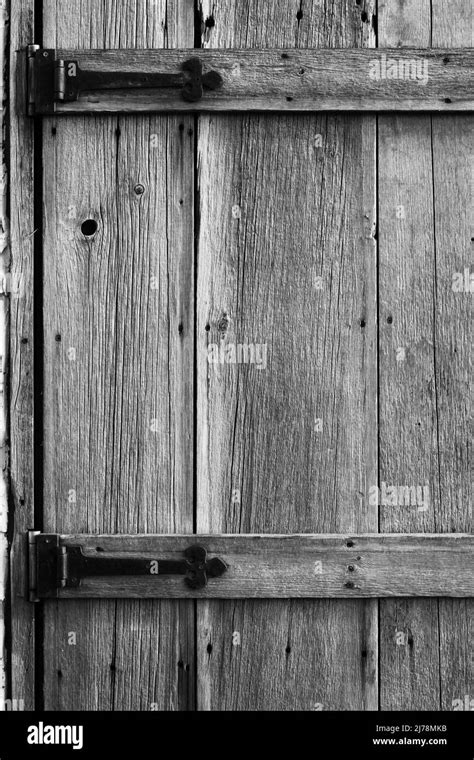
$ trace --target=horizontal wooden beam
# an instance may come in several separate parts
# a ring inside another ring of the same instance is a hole
[[[139,112],[162,111],[283,111],[472,111],[474,101],[474,49],[341,49],[295,50],[290,48],[283,50],[113,50],[101,51],[56,50],[56,59],[76,60],[83,70],[102,71],[179,74],[185,61],[192,57],[201,59],[204,72],[216,71],[223,79],[219,89],[205,91],[201,101],[194,103],[185,102],[178,90],[107,90],[82,94],[76,102],[57,103],[56,113]]]
[[[191,545],[198,543],[204,546],[211,557],[219,557],[227,563],[229,569],[220,577],[210,579],[204,590],[194,591],[186,586],[182,576],[133,576],[90,578],[84,580],[79,588],[64,588],[59,591],[59,598],[91,597],[148,598],[334,598],[405,597],[472,597],[474,593],[474,536],[462,534],[433,535],[429,534],[303,535],[149,535],[134,536],[112,535],[76,535],[60,536],[59,544],[66,547],[80,546],[85,554],[94,557],[146,558],[159,561],[182,558],[184,550]]]

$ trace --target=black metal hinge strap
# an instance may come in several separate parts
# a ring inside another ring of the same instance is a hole
[[[204,89],[213,90],[218,89],[222,83],[222,77],[215,71],[204,73],[202,63],[199,58],[191,58],[181,63],[181,73],[86,70],[81,68],[77,60],[55,59],[55,50],[51,49],[45,50],[31,44],[28,48],[29,66],[29,87],[28,102],[30,115],[54,113],[56,102],[75,102],[84,92],[96,92],[110,90],[175,89],[180,90],[182,99],[193,104],[202,98]]]
[[[203,589],[207,584],[208,578],[217,578],[227,570],[227,565],[222,559],[215,557],[208,560],[206,548],[199,545],[192,545],[184,550],[182,559],[157,559],[130,557],[109,557],[89,555],[84,554],[82,546],[62,545],[59,535],[38,533],[31,531],[29,535],[30,561],[30,600],[35,601],[42,598],[57,597],[60,588],[79,588],[82,580],[92,577],[121,576],[157,576],[182,575],[187,586],[192,589]]]
[[[58,100],[69,102],[77,100],[81,93],[91,91],[132,89],[158,89],[167,88],[180,89],[184,101],[191,102],[196,102],[201,99],[204,89],[217,89],[221,83],[221,76],[216,72],[209,72],[203,75],[202,62],[197,58],[192,58],[182,63],[182,74],[164,73],[115,72],[82,70],[77,61],[56,61],[56,88]]]

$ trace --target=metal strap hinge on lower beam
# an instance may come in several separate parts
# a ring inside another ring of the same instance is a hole
[[[29,534],[29,594],[32,601],[50,598],[225,598],[239,599],[260,598],[346,598],[411,597],[474,597],[474,536],[462,534],[381,534],[349,535],[308,534],[280,535],[81,535],[43,534],[31,530]]]
[[[58,534],[45,534],[29,531],[29,601],[37,601],[42,598],[57,598],[61,589],[78,589],[86,578],[101,577],[144,576],[149,578],[173,575],[183,576],[185,585],[192,590],[203,589],[207,584],[209,578],[217,578],[227,570],[227,564],[217,557],[208,560],[206,549],[198,544],[190,544],[182,553],[181,557],[174,559],[142,557],[104,556],[98,551],[92,556],[84,553],[81,546],[64,545]]]

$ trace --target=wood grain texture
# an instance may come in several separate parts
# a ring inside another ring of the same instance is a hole
[[[472,119],[468,117],[384,117],[379,120],[380,256],[380,470],[377,478],[377,347],[375,173],[375,125],[372,116],[297,115],[201,116],[199,128],[200,198],[197,328],[198,415],[198,529],[219,542],[218,532],[335,532],[340,537],[377,530],[377,505],[369,499],[369,489],[382,484],[428,487],[429,503],[380,504],[381,531],[441,533],[455,544],[470,527],[468,453],[469,289],[454,290],[452,276],[468,268],[472,221],[466,208],[472,173]],[[45,529],[73,533],[192,532],[193,254],[193,118],[187,117],[70,118],[45,120]],[[378,693],[377,602],[358,599],[230,600],[197,603],[199,709],[376,709]],[[45,707],[85,709],[185,709],[194,707],[194,621],[192,601],[81,600],[47,604],[45,618]],[[32,520],[32,231],[24,232],[32,218],[31,131],[14,110],[11,161],[19,181],[12,194],[13,272],[28,286],[12,304],[13,564],[13,683],[15,696],[32,702],[33,607],[24,603],[23,537]],[[454,701],[472,693],[472,600],[397,599],[381,602],[381,709],[451,709]],[[203,2],[202,42],[209,48],[286,46],[291,61],[299,47],[374,47],[374,3],[343,0],[338,14],[292,1]],[[66,3],[45,0],[45,45],[77,47],[192,46],[193,2]],[[471,46],[472,12],[465,0],[453,2],[454,25],[439,0],[379,3],[380,44],[443,48]],[[418,588],[427,581],[449,584],[448,593],[465,592],[465,565],[460,570],[461,588],[439,574],[458,555],[448,554],[410,555]],[[265,361],[209,363],[209,345],[232,347],[236,343],[266,348]],[[16,6],[19,47],[32,40],[31,14]],[[99,223],[96,235],[83,236],[80,224],[89,217]],[[343,550],[334,571],[334,590],[342,580]],[[373,564],[359,576],[373,590]],[[250,592],[261,579],[254,563]],[[403,566],[392,569],[400,585]]]
[[[474,51],[465,49],[428,51],[421,49],[403,50],[388,47],[374,52],[368,49],[308,50],[245,50],[123,51],[117,50],[85,52],[61,49],[54,52],[57,60],[76,61],[83,71],[181,74],[183,63],[191,57],[201,59],[204,72],[212,71],[220,73],[222,84],[217,90],[204,90],[203,99],[190,105],[184,101],[178,89],[93,90],[81,94],[76,102],[56,102],[56,114],[67,113],[175,111],[298,111],[392,111],[465,111],[474,109]]]
[[[34,324],[33,301],[34,252],[34,125],[25,115],[26,89],[26,58],[22,50],[34,39],[34,0],[18,0],[10,5],[10,80],[9,99],[10,235],[11,262],[10,269],[10,345],[9,384],[10,470],[9,521],[11,542],[10,553],[10,580],[11,602],[10,617],[11,699],[22,700],[26,710],[34,710],[35,680],[34,660],[35,638],[35,610],[27,599],[27,562],[26,531],[34,526],[33,457],[33,419],[34,411],[33,378]]]
[[[131,117],[46,120],[44,141],[45,257],[44,276],[45,409],[44,528],[51,531],[192,532],[193,523],[192,486],[193,392],[193,190],[194,120],[190,117]],[[50,709],[181,710],[193,706],[193,638],[194,612],[192,602],[147,602],[79,601],[66,606],[47,604],[45,614],[45,705]],[[193,45],[193,2],[160,1],[56,3],[44,2],[44,45],[55,47],[59,43],[77,47],[144,48]],[[96,234],[81,231],[84,219],[97,223]]]
[[[471,293],[466,292],[466,270],[471,271],[474,237],[474,117],[466,116],[454,119],[447,116],[432,119],[433,182],[436,264],[435,299],[436,380],[438,392],[438,437],[440,476],[440,511],[438,531],[472,532],[472,425],[469,399],[473,364]],[[456,701],[474,693],[474,660],[472,644],[474,637],[474,603],[472,599],[451,601],[439,599],[439,616],[440,709],[453,710]],[[446,46],[473,48],[474,8],[468,0],[455,0],[450,7],[451,23],[446,19],[445,6],[440,0],[433,0],[431,45],[435,48]],[[464,285],[461,291],[453,289],[453,277],[462,274]]]
[[[364,499],[366,484],[376,477],[376,344],[375,191],[375,126],[373,117],[277,115],[213,116],[199,119],[199,174],[201,215],[198,266],[197,358],[198,368],[198,531],[212,533],[377,531],[377,510]],[[214,602],[198,604],[198,708],[206,710],[318,709],[375,709],[377,704],[377,602],[335,601],[316,602]],[[233,48],[297,48],[374,46],[371,3],[363,8],[344,2],[337,17],[319,7],[306,8],[299,20],[300,2],[266,3],[250,0],[238,7],[224,0],[203,5],[203,42],[206,47]],[[254,364],[208,363],[209,346],[231,347],[241,342],[266,347],[266,368]],[[212,15],[215,25],[206,27],[205,19]],[[361,22],[361,10],[367,11],[368,23]]]
[[[468,381],[470,361],[466,294],[453,291],[453,275],[467,258],[469,235],[468,207],[469,179],[468,157],[472,148],[472,122],[468,117],[379,117],[379,180],[380,246],[379,269],[380,330],[379,343],[380,409],[380,481],[393,485],[424,486],[430,495],[423,505],[406,506],[386,503],[381,506],[381,531],[465,532],[471,529],[469,507],[471,499],[468,469]],[[456,622],[455,605],[434,601],[384,601],[380,603],[381,649],[380,658],[381,710],[451,709],[445,697],[447,679],[451,680],[448,691],[467,693],[467,620],[471,602],[459,602],[459,617]],[[440,3],[396,2],[382,7],[379,17],[379,45],[455,47],[470,46],[469,2],[459,2],[453,10],[451,32],[446,36],[445,7]],[[449,644],[445,638],[449,619],[452,624]]]
[[[8,622],[6,618],[8,565],[8,541],[7,537],[8,517],[9,468],[9,453],[7,423],[8,413],[7,403],[8,393],[8,377],[7,373],[8,363],[9,320],[8,285],[10,260],[8,210],[8,194],[9,180],[7,158],[4,151],[0,167],[0,469],[0,640],[0,708],[6,698],[7,656],[5,644],[5,635]],[[9,38],[8,31],[8,13],[4,0],[0,5],[0,93],[1,97],[0,124],[1,134],[5,135],[8,128],[6,108],[9,90],[8,75]]]
[[[466,535],[336,535],[226,535],[166,536],[154,535],[132,536],[101,536],[80,534],[76,536],[61,536],[61,546],[80,546],[85,555],[103,560],[138,558],[158,562],[158,575],[84,577],[79,588],[64,588],[57,591],[59,598],[67,599],[80,597],[97,598],[118,597],[253,599],[268,598],[326,598],[415,597],[439,596],[450,597],[474,597],[474,536]],[[184,549],[195,543],[205,546],[209,558],[217,556],[227,564],[227,571],[219,578],[208,578],[208,585],[202,590],[189,590],[182,575],[160,575],[160,562],[166,560],[183,560]]]
[[[440,501],[433,485],[437,483],[438,467],[435,424],[436,406],[433,378],[433,347],[432,334],[434,269],[432,185],[431,126],[429,117],[379,117],[379,307],[380,481],[395,485],[425,485],[429,487],[430,505],[428,510],[381,505],[380,524],[381,531],[435,531],[435,507]],[[439,709],[438,605],[436,599],[427,603],[387,601],[380,601],[380,706],[381,710],[406,709]],[[424,28],[409,23],[413,14],[418,18],[420,4],[414,1],[407,4],[395,3],[400,16],[406,19],[404,45],[430,45],[430,7],[425,1],[423,10]],[[379,44],[391,44],[398,32],[390,23],[391,15],[385,18],[382,7],[379,17]]]

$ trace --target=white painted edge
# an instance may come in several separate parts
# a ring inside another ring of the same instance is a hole
[[[6,97],[8,90],[6,78],[8,57],[7,53],[9,24],[7,0],[0,0],[0,126],[2,138],[2,157],[0,169],[0,711],[5,703],[6,675],[5,630],[5,614],[8,559],[7,525],[8,513],[8,476],[9,456],[7,440],[6,390],[7,386],[9,311],[9,299],[7,283],[9,279],[8,274],[10,266],[9,225],[7,214],[8,186],[7,166],[5,159],[6,134],[7,124],[5,113]]]

